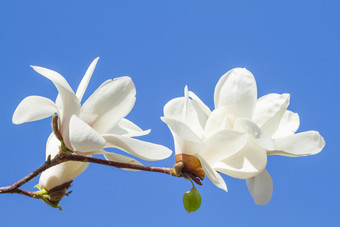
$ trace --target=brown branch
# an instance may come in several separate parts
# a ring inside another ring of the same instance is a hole
[[[51,160],[50,161],[50,157],[48,157],[48,160],[41,166],[37,169],[26,176],[20,180],[9,186],[4,187],[0,187],[0,194],[7,193],[16,193],[26,195],[35,198],[35,196],[33,192],[23,191],[25,190],[20,190],[19,187],[20,187],[29,181],[34,178],[47,169],[64,162],[60,157],[61,154],[58,154],[56,157]]]
[[[69,152],[59,152],[52,160],[49,156],[44,164],[37,169],[26,176],[20,180],[9,186],[4,187],[0,187],[0,194],[11,193],[21,194],[37,199],[42,198],[38,191],[33,192],[20,189],[19,188],[26,183],[40,174],[44,171],[52,167],[57,165],[68,161],[87,162],[100,164],[117,168],[129,169],[145,171],[153,172],[157,172],[179,177],[183,177],[186,179],[192,179],[196,184],[202,185],[199,179],[193,174],[182,171],[183,166],[176,171],[176,164],[175,168],[157,167],[145,166],[127,163],[123,163],[101,159],[79,155]],[[58,200],[55,204],[51,201],[45,198],[44,201],[53,206],[58,207]],[[65,187],[65,194],[67,194]],[[67,188],[70,186],[69,184]]]
[[[59,205],[59,201],[63,198],[64,195],[68,195],[71,192],[66,192],[71,185],[72,181],[66,183],[58,186],[48,191],[48,195],[42,190],[33,192],[20,189],[19,188],[23,185],[43,172],[48,169],[59,164],[69,161],[86,162],[95,163],[112,167],[126,169],[138,170],[163,173],[178,177],[182,177],[186,179],[192,179],[196,184],[202,185],[200,178],[202,181],[205,176],[201,177],[189,171],[184,168],[184,163],[176,163],[173,168],[145,166],[127,163],[123,163],[90,157],[79,155],[75,152],[70,151],[64,144],[62,136],[59,131],[58,116],[54,115],[52,119],[52,128],[54,133],[61,143],[60,151],[52,160],[50,155],[48,157],[44,164],[37,169],[18,181],[11,185],[10,186],[0,187],[0,194],[13,193],[25,195],[32,198],[39,199],[43,199],[45,203],[57,208],[61,209]]]
[[[110,166],[118,168],[127,169],[140,170],[144,171],[157,172],[168,174],[170,174],[171,168],[159,167],[144,166],[140,165],[125,163],[123,163],[112,161],[101,159],[90,157],[83,156],[79,155],[74,155],[68,154],[66,158],[69,162],[70,161],[87,162]]]
[[[87,162],[95,163],[114,167],[119,168],[132,169],[136,170],[140,170],[152,172],[157,172],[161,173],[170,174],[171,168],[158,167],[144,166],[138,165],[111,161],[95,158],[78,155],[71,153],[60,153],[52,159],[48,158],[48,160],[40,167],[26,176],[20,180],[9,186],[4,187],[0,187],[0,194],[9,193],[13,193],[22,194],[34,198],[38,198],[38,196],[33,192],[18,189],[23,185],[32,179],[40,174],[47,169],[64,162],[70,161]]]

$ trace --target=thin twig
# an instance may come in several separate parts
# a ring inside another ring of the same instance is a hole
[[[79,155],[75,155],[67,154],[66,160],[70,161],[74,161],[85,162],[96,163],[98,164],[110,166],[118,168],[129,169],[147,171],[154,172],[158,172],[168,174],[170,174],[171,168],[161,167],[156,167],[137,165],[135,164],[123,163],[112,161],[101,159],[90,157],[83,156]]]
[[[19,186],[20,187],[47,169],[64,162],[61,158],[60,160],[60,155],[59,153],[56,157],[51,160],[48,157],[48,160],[41,166],[37,169],[18,181],[13,184],[9,186],[4,187],[0,187],[0,194],[7,193],[16,193],[26,195],[32,197],[34,197],[32,193],[27,191],[19,190]]]
[[[69,161],[88,162],[100,164],[114,167],[119,168],[139,170],[153,172],[157,172],[161,173],[170,174],[171,168],[159,167],[144,166],[126,163],[123,163],[106,160],[95,158],[78,155],[70,153],[60,153],[52,159],[48,158],[46,162],[40,167],[23,178],[13,184],[9,186],[4,187],[0,187],[0,194],[9,193],[13,193],[22,194],[33,198],[37,198],[34,192],[27,191],[18,189],[23,185],[32,179],[40,174],[47,169],[59,164]]]

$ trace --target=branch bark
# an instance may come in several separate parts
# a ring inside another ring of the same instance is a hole
[[[25,195],[34,198],[39,198],[35,192],[27,191],[18,189],[23,185],[40,174],[47,169],[67,161],[89,162],[119,168],[139,170],[152,172],[156,172],[168,174],[172,174],[171,173],[172,168],[158,167],[144,166],[132,164],[116,162],[107,160],[90,157],[83,156],[72,153],[59,153],[52,159],[48,158],[48,160],[41,166],[37,169],[18,181],[11,185],[10,186],[0,187],[0,194],[9,193],[13,193]]]

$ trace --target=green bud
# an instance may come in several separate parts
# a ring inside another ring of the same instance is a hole
[[[199,208],[201,204],[201,197],[198,191],[192,182],[191,182],[193,186],[191,190],[186,192],[183,197],[183,203],[184,207],[188,213],[194,212],[199,209]]]

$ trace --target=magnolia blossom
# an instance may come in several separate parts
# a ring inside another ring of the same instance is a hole
[[[103,148],[112,147],[120,149],[130,154],[142,159],[151,161],[164,159],[170,156],[172,152],[167,148],[163,146],[138,140],[130,137],[147,135],[151,130],[144,131],[130,121],[124,118],[129,113],[133,107],[136,99],[136,92],[134,84],[129,77],[121,77],[106,81],[81,105],[81,101],[92,75],[98,60],[97,57],[89,67],[75,94],[72,89],[65,79],[61,75],[54,71],[42,67],[32,66],[35,71],[52,81],[59,93],[56,103],[44,97],[36,96],[30,96],[24,99],[15,110],[12,121],[15,124],[39,120],[50,116],[56,113],[59,115],[59,130],[64,142],[68,149],[82,155],[103,154],[105,158],[110,160],[141,165],[141,163],[132,158],[118,154],[104,151]],[[39,184],[40,188],[52,189],[63,184],[71,181],[88,167],[88,163],[70,161],[58,165],[43,172],[40,178]],[[46,159],[50,154],[52,158],[59,152],[60,142],[52,132],[47,141],[46,150]]]
[[[207,121],[206,130],[209,134],[218,132],[227,128],[246,133],[248,136],[248,144],[243,148],[244,152],[243,157],[238,154],[235,158],[227,159],[213,166],[215,170],[230,175],[234,170],[230,168],[242,158],[250,169],[259,162],[264,162],[263,152],[268,155],[280,155],[290,157],[296,157],[317,154],[324,148],[325,142],[322,136],[316,131],[309,131],[295,134],[299,126],[299,115],[288,110],[290,94],[269,94],[257,99],[257,89],[255,79],[251,72],[244,68],[235,68],[223,75],[217,83],[214,96],[215,108]],[[273,187],[273,183],[271,177],[267,171],[258,169],[259,173],[246,180],[249,191],[253,198],[256,204],[263,205],[267,204],[271,198]],[[251,162],[250,156],[254,157]]]
[[[218,132],[207,135],[205,131],[205,126],[211,112],[209,108],[192,92],[188,91],[187,87],[185,87],[185,96],[170,100],[164,107],[164,117],[161,118],[168,126],[172,133],[174,138],[175,148],[176,155],[184,154],[193,156],[198,158],[205,173],[214,185],[226,191],[227,191],[226,183],[213,167],[222,160],[235,156],[235,154],[239,153],[245,145],[247,141],[246,133],[228,129],[219,130]],[[236,169],[235,173],[239,173]]]

